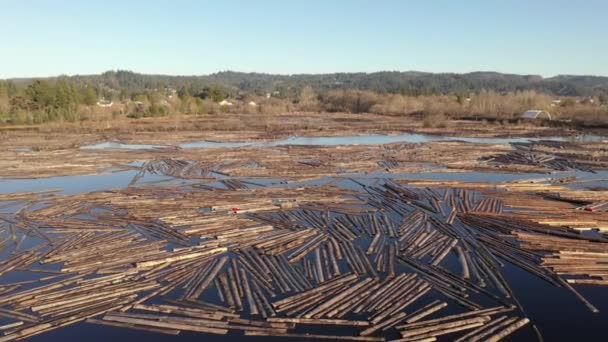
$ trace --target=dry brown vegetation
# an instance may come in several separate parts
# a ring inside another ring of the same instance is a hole
[[[557,120],[570,120],[578,124],[597,125],[608,125],[608,107],[601,104],[598,98],[583,99],[569,98],[555,99],[547,95],[538,93],[534,91],[526,91],[504,94],[500,94],[493,91],[483,91],[478,94],[474,94],[469,97],[442,95],[416,97],[394,94],[383,95],[370,92],[341,90],[329,92],[327,96],[321,97],[327,111],[344,111],[354,113],[368,112],[387,115],[406,115],[421,114],[431,117],[438,118],[443,115],[447,118],[467,118],[503,120],[518,119],[523,112],[530,109],[548,110]]]
[[[425,121],[424,127],[446,127],[449,119],[498,120],[517,120],[524,111],[531,109],[548,110],[554,119],[563,122],[569,122],[577,126],[608,126],[608,106],[599,98],[556,98],[533,91],[524,91],[502,94],[492,91],[482,91],[478,93],[466,95],[444,95],[410,96],[398,94],[382,94],[369,91],[347,90],[331,90],[318,94],[309,86],[305,86],[296,98],[284,98],[261,96],[251,94],[242,96],[238,99],[229,99],[231,106],[222,106],[212,100],[189,96],[165,96],[158,93],[153,93],[130,100],[117,101],[110,107],[79,105],[76,116],[69,120],[62,118],[51,120],[55,123],[78,122],[103,122],[109,126],[124,119],[141,119],[151,117],[172,117],[176,122],[187,121],[180,116],[209,116],[213,118],[213,130],[229,130],[240,129],[253,125],[257,130],[260,125],[266,130],[271,128],[273,119],[270,117],[295,112],[373,114],[392,116],[422,116]],[[30,112],[21,111],[14,114],[15,122],[29,124],[37,122]],[[6,104],[0,93],[0,113]],[[247,120],[246,115],[256,116],[254,120]],[[239,115],[236,119],[226,115]]]

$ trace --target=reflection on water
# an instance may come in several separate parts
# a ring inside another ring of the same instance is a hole
[[[126,187],[132,179],[138,172],[137,170],[130,170],[121,172],[92,175],[66,176],[54,177],[35,179],[0,179],[0,193],[25,192],[30,192],[54,189],[59,189],[65,194],[71,194],[113,189]],[[146,175],[143,180],[138,183],[139,184],[164,180],[171,180],[172,178],[164,176],[152,175]]]
[[[394,135],[370,134],[366,135],[353,135],[322,137],[313,137],[295,136],[284,139],[264,142],[230,142],[200,141],[178,144],[177,146],[181,148],[221,148],[256,147],[266,147],[292,145],[332,146],[341,145],[374,145],[394,143],[425,143],[435,141],[462,141],[472,143],[505,144],[510,143],[518,143],[542,140],[579,142],[583,143],[592,142],[600,142],[608,138],[595,135],[583,135],[571,137],[550,137],[536,138],[520,137],[498,138],[454,137],[447,136],[411,133],[404,134]],[[162,145],[136,144],[124,144],[117,142],[106,142],[94,145],[82,146],[81,149],[156,149],[166,147]]]
[[[288,187],[296,187],[306,185],[319,185],[334,181],[338,182],[347,181],[351,178],[358,180],[365,179],[400,178],[475,182],[487,182],[494,183],[528,179],[535,179],[544,178],[548,180],[569,176],[576,176],[576,182],[564,185],[575,188],[585,188],[591,186],[605,185],[608,178],[608,171],[599,171],[594,174],[580,171],[574,172],[558,172],[550,174],[530,173],[461,172],[439,172],[405,173],[388,173],[384,172],[372,173],[346,173],[335,176],[328,176],[313,180],[297,181],[290,181],[280,178],[244,178],[240,180],[250,181],[254,189],[256,184],[267,186]],[[66,194],[71,194],[121,188],[127,187],[137,173],[138,169],[118,172],[92,175],[64,176],[35,179],[0,179],[0,193],[29,192],[57,189]],[[171,181],[187,183],[197,183],[199,180],[180,180],[167,176],[146,173],[145,177],[137,182],[137,186],[159,182],[165,183]],[[232,178],[224,175],[212,173],[217,179]],[[212,182],[207,184],[214,186]],[[221,183],[217,183],[222,187]]]
[[[125,144],[118,142],[110,141],[92,145],[82,146],[81,145],[80,149],[129,149],[133,150],[148,149],[154,149],[166,147],[161,145],[139,144]]]

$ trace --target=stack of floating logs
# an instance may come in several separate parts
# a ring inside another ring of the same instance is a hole
[[[508,165],[517,164],[530,166],[546,170],[565,171],[579,171],[594,172],[594,169],[605,168],[607,164],[607,160],[603,160],[590,156],[585,153],[580,153],[585,149],[574,143],[555,141],[542,140],[533,142],[517,143],[511,144],[515,149],[506,153],[496,155],[484,156],[478,160],[495,165]],[[566,148],[577,151],[577,153],[561,151]]]
[[[599,241],[597,242],[586,239],[573,239],[569,237],[561,237],[557,236],[549,237],[542,235],[521,232],[516,235],[522,243],[522,247],[531,250],[543,251],[542,264],[558,274],[568,276],[567,282],[576,284],[608,285],[608,265],[606,262],[608,259],[608,244]]]
[[[485,157],[481,159],[487,162],[489,162],[500,164],[512,164],[535,165],[552,170],[563,171],[575,170],[590,171],[590,170],[579,164],[565,158],[561,158],[551,154],[536,152],[521,151],[517,150],[508,153],[494,156]]]
[[[133,178],[130,183],[131,186],[136,183],[145,176],[146,173],[186,179],[196,179],[213,178],[214,174],[227,176],[231,170],[241,168],[252,168],[259,167],[258,163],[254,161],[237,161],[228,163],[224,162],[216,164],[204,164],[199,161],[184,160],[169,158],[158,158],[144,162],[139,168],[139,172]]]
[[[17,211],[0,215],[0,242],[9,251],[0,263],[0,281],[15,272],[26,272],[35,278],[21,282],[0,282],[0,316],[7,318],[0,341],[22,339],[78,322],[149,331],[175,335],[185,331],[222,335],[239,330],[246,336],[302,337],[341,340],[378,341],[394,338],[403,341],[433,341],[442,337],[462,341],[498,341],[516,333],[532,333],[530,321],[501,269],[508,263],[571,293],[595,313],[598,309],[572,286],[578,284],[608,285],[608,239],[601,234],[591,235],[566,226],[541,223],[554,215],[550,203],[556,203],[562,212],[601,214],[577,209],[580,205],[536,194],[540,186],[507,185],[435,184],[420,181],[409,184],[386,179],[352,180],[351,191],[331,184],[293,188],[260,187],[243,180],[227,179],[222,182],[226,189],[191,186],[140,187],[66,196],[41,197],[21,196],[6,197],[28,201]],[[535,213],[514,199],[524,195],[542,208]],[[323,326],[327,334],[303,333],[301,327]]]
[[[267,177],[309,179],[335,175],[341,173],[404,172],[427,172],[438,167],[453,170],[463,170],[496,169],[529,172],[546,172],[554,170],[551,165],[559,169],[568,168],[600,170],[608,170],[608,151],[602,142],[577,144],[553,141],[514,144],[518,151],[524,152],[522,164],[500,162],[503,154],[513,152],[515,147],[499,142],[483,144],[460,141],[435,141],[417,144],[404,142],[382,145],[302,146],[252,146],[233,148],[218,148],[207,146],[182,148],[112,149],[79,149],[75,146],[84,142],[79,135],[74,144],[66,144],[62,135],[60,149],[55,149],[51,146],[42,146],[40,151],[18,152],[13,149],[14,139],[4,139],[5,149],[0,151],[0,176],[8,178],[31,178],[89,174],[123,170],[148,169],[150,173],[165,174],[182,178],[205,178],[215,175],[228,175],[232,177]],[[142,160],[153,160],[141,168],[133,165]],[[545,156],[556,157],[552,162],[547,160],[549,168],[544,166]],[[483,162],[490,156],[498,156],[493,162]],[[153,139],[160,138],[155,133]],[[530,163],[535,160],[542,163]]]
[[[130,183],[132,185],[145,176],[146,173],[162,175],[178,178],[208,178],[213,170],[211,167],[207,167],[196,161],[179,160],[170,158],[160,158],[148,161],[141,165],[140,170],[134,177]]]

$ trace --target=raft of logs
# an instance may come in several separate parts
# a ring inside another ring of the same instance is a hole
[[[593,172],[598,169],[605,169],[608,164],[608,159],[597,152],[593,151],[586,151],[583,145],[562,141],[541,140],[539,141],[521,142],[511,143],[513,150],[503,153],[494,155],[484,156],[479,159],[482,163],[488,163],[497,166],[523,165],[531,167],[530,171],[541,171],[545,170],[558,171],[578,171]]]
[[[175,335],[185,332],[221,335],[234,331],[244,335],[359,341],[434,341],[445,337],[459,341],[499,341],[515,334],[533,334],[538,331],[501,270],[508,263],[574,296],[593,313],[599,309],[577,290],[578,284],[608,286],[608,238],[601,233],[587,234],[566,224],[548,224],[557,206],[560,212],[575,215],[590,214],[597,223],[606,219],[602,201],[568,202],[547,195],[541,188],[564,189],[555,184],[528,186],[504,183],[500,186],[383,179],[342,179],[338,181],[349,183],[349,190],[331,183],[293,187],[267,186],[249,180],[223,179],[220,186],[134,186],[123,189],[71,195],[19,193],[4,199],[22,203],[17,210],[0,214],[0,245],[5,248],[0,267],[0,280],[15,273],[28,273],[30,281],[0,281],[0,341],[20,340],[79,322]],[[154,163],[146,164],[145,171],[203,175],[201,167],[177,163]],[[537,211],[524,205],[537,204]],[[324,330],[307,330],[310,325]],[[595,211],[580,209],[592,205]]]

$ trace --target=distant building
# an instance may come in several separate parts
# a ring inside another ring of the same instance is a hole
[[[253,107],[257,107],[257,103],[253,101],[250,101],[248,104],[248,105]]]
[[[529,110],[525,112],[521,115],[522,120],[523,119],[527,119],[531,120],[540,119],[546,119],[551,120],[551,116],[549,112],[541,110]]]
[[[102,100],[97,102],[97,106],[105,108],[109,108],[113,106],[113,101]]]
[[[226,100],[221,100],[223,101],[219,102],[219,105],[222,106],[232,106],[233,104],[233,103]]]

